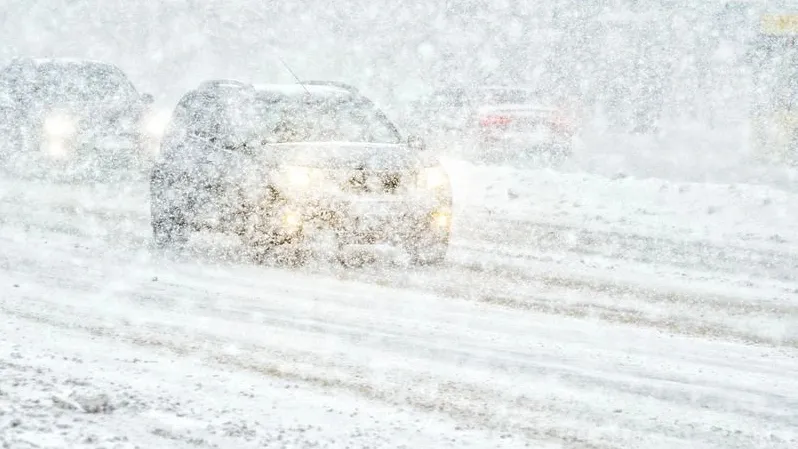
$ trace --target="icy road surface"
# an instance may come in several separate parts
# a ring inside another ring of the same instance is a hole
[[[0,343],[0,440],[14,448],[117,447],[463,448],[558,447],[581,448],[798,448],[798,231],[793,227],[798,195],[763,187],[682,183],[491,168],[453,163],[459,211],[449,264],[439,269],[410,269],[390,262],[349,270],[322,264],[295,271],[249,265],[237,258],[232,243],[214,251],[203,239],[184,255],[150,252],[146,186],[134,183],[82,187],[0,179]]]

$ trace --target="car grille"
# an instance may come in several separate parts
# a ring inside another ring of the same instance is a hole
[[[362,170],[353,170],[341,174],[338,180],[341,190],[349,193],[372,194],[395,194],[403,192],[407,189],[407,181],[410,177],[405,174],[393,171],[378,172]]]

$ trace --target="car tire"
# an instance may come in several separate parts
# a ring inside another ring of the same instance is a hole
[[[156,248],[163,249],[176,246],[181,246],[186,244],[188,240],[188,229],[182,214],[177,209],[173,209],[165,213],[152,213],[151,219],[153,243]]]

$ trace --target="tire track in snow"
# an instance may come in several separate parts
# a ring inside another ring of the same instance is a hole
[[[791,300],[783,304],[772,300],[752,301],[712,294],[695,295],[668,288],[651,289],[610,279],[586,279],[582,276],[569,274],[553,276],[515,266],[508,261],[531,258],[523,249],[498,246],[494,249],[475,249],[481,246],[459,240],[454,247],[464,257],[450,258],[452,264],[440,270],[409,270],[415,277],[402,276],[396,269],[366,270],[307,269],[303,271],[401,288],[409,288],[515,308],[566,316],[599,318],[610,322],[638,324],[681,334],[738,339],[754,343],[798,347],[798,335],[790,335],[789,324],[798,322],[798,310]],[[26,228],[37,228],[95,240],[122,250],[146,249],[148,245],[148,217],[127,205],[107,209],[108,203],[100,202],[84,207],[79,204],[64,204],[49,211],[31,211],[27,205],[12,207],[5,201],[4,221],[21,223]],[[214,253],[201,255],[204,260],[221,259],[231,263],[241,262],[241,258],[223,248],[214,248]],[[764,334],[755,326],[744,324],[746,317],[776,323]],[[501,256],[497,260],[487,263],[475,263],[488,253]],[[579,297],[565,301],[558,297],[575,295]],[[786,326],[784,333],[778,330]]]
[[[406,354],[389,370],[392,380],[378,376],[379,386],[374,383],[374,376],[355,364],[358,360],[340,361],[341,352],[322,359],[313,351],[288,350],[280,345],[266,346],[241,337],[250,334],[245,327],[268,327],[274,332],[312,333],[323,339],[342,337],[341,328],[323,321],[317,322],[317,328],[308,328],[306,320],[288,316],[286,321],[254,320],[252,310],[234,315],[223,309],[208,310],[209,315],[191,314],[193,322],[203,323],[190,327],[176,325],[186,313],[173,314],[162,302],[151,303],[150,313],[157,311],[155,319],[146,323],[127,323],[119,318],[129,314],[114,306],[115,314],[104,313],[94,304],[79,303],[65,304],[63,296],[57,304],[43,300],[38,311],[32,305],[38,302],[33,298],[17,302],[25,307],[4,305],[5,313],[52,325],[81,330],[97,337],[126,340],[134,344],[168,349],[182,356],[199,355],[214,362],[279,378],[312,383],[319,386],[353,391],[368,398],[396,405],[409,405],[425,411],[442,412],[467,424],[543,439],[557,438],[569,447],[622,447],[611,441],[596,442],[596,437],[580,437],[578,429],[601,418],[598,410],[580,401],[546,402],[523,396],[507,396],[507,392],[483,387],[482,382],[448,380],[418,373],[442,361],[476,359],[494,376],[501,372],[533,373],[542,380],[555,378],[576,388],[585,387],[616,391],[613,395],[643,397],[671,404],[668,409],[681,405],[691,407],[697,402],[707,407],[718,406],[727,401],[721,396],[713,398],[714,385],[705,391],[680,394],[660,381],[655,385],[631,385],[620,380],[613,380],[611,373],[589,370],[587,376],[579,373],[585,369],[562,365],[562,361],[529,362],[530,354],[503,354],[483,345],[475,347],[459,340],[456,347],[441,346],[438,339],[403,333],[397,334],[391,340],[381,339],[375,346],[374,356],[385,352]],[[704,440],[718,438],[725,430],[703,424],[693,430],[691,437]],[[367,336],[394,330],[346,323],[345,332]],[[685,431],[679,426],[658,422],[649,425],[646,431],[667,435]],[[766,422],[793,425],[796,417],[773,415]],[[775,405],[758,411],[789,409],[783,398],[774,396]],[[202,329],[242,328],[240,334],[213,333]],[[759,420],[764,418],[744,408],[733,411]],[[582,422],[581,426],[556,426],[551,423],[572,423],[576,416]],[[467,371],[462,371],[453,379],[468,379]],[[529,422],[536,423],[546,422],[551,427],[529,426]],[[630,426],[641,424],[633,418],[626,417]],[[401,370],[404,364],[423,368]],[[260,354],[264,357],[250,357],[240,354]],[[625,416],[616,416],[616,421],[623,421]],[[742,440],[755,437],[742,434]],[[405,359],[411,355],[420,360]],[[77,323],[73,316],[81,316]],[[234,353],[229,348],[236,345]]]
[[[500,261],[490,264],[459,261],[441,268],[427,270],[423,269],[382,268],[357,270],[334,268],[302,268],[300,272],[371,283],[376,285],[430,292],[449,297],[466,299],[515,309],[580,318],[594,318],[616,323],[641,325],[679,334],[739,340],[757,344],[798,348],[798,336],[790,332],[790,323],[798,323],[798,312],[794,303],[781,304],[770,301],[758,304],[735,298],[716,295],[694,295],[673,290],[651,289],[615,281],[587,280],[578,276],[552,276],[536,273],[525,273],[523,269],[506,265]],[[228,264],[231,269],[240,268],[241,256],[232,248],[215,248],[211,251],[191,250],[181,253],[166,253],[167,258],[176,261],[191,259]],[[100,241],[114,249],[126,252],[135,247],[140,251],[148,251],[147,237],[135,237],[127,242],[112,234],[113,238],[103,237]],[[763,331],[756,324],[769,321],[778,324]],[[470,253],[464,259],[480,260],[478,254]],[[70,235],[80,235],[80,228],[74,228]],[[752,317],[757,320],[751,325],[744,324]],[[66,227],[60,226],[55,230],[63,232]],[[30,260],[27,265],[35,264],[36,260]],[[565,300],[564,295],[575,298]]]
[[[599,318],[611,322],[642,325],[677,333],[718,338],[732,338],[759,344],[798,347],[798,337],[780,334],[779,329],[798,317],[792,306],[779,306],[751,305],[739,300],[723,301],[723,296],[712,302],[710,297],[698,297],[675,292],[652,291],[616,282],[587,281],[578,277],[554,277],[536,274],[524,274],[522,270],[504,265],[500,262],[487,266],[467,262],[429,271],[396,269],[370,270],[321,270],[305,269],[301,271],[372,283],[378,285],[432,292],[449,297],[462,298],[514,308],[566,316]],[[215,252],[205,253],[199,251],[178,255],[178,259],[193,255],[198,259],[217,263],[225,258],[232,268],[241,261],[240,256],[223,248],[214,248]],[[785,322],[763,334],[756,326],[750,331],[724,323],[729,317],[739,322],[745,321],[746,316]],[[134,238],[128,243],[114,234],[104,235],[99,241],[121,251],[127,251],[132,247],[147,251],[147,237]],[[563,301],[562,295],[573,295],[575,291],[578,296],[577,300]],[[83,231],[73,226],[68,234],[78,236]],[[653,312],[644,310],[657,303],[663,306]],[[62,225],[53,229],[64,233],[69,225]],[[675,305],[683,305],[681,311],[666,310]],[[618,300],[619,294],[625,295],[623,301]],[[563,288],[552,289],[553,284]],[[479,259],[473,252],[471,258]],[[405,276],[409,271],[413,276]]]
[[[479,215],[461,220],[464,232],[476,241],[497,244],[496,252],[518,254],[518,248],[530,248],[542,253],[549,252],[554,254],[571,253],[586,256],[596,255],[608,258],[634,262],[668,265],[689,269],[709,270],[724,273],[747,273],[754,276],[794,282],[798,279],[798,256],[790,251],[748,248],[731,244],[721,246],[711,242],[681,240],[583,228],[566,225],[519,220],[508,220]],[[470,223],[480,223],[471,227]]]

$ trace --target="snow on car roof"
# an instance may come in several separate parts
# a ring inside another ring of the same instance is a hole
[[[290,97],[302,96],[308,93],[314,96],[344,96],[351,95],[351,92],[341,87],[328,85],[304,85],[296,83],[290,84],[254,84],[256,91],[278,94]]]

